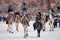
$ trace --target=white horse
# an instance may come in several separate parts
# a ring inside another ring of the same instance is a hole
[[[50,27],[50,31],[54,31],[54,25],[53,27],[54,20],[51,13],[49,11],[49,19],[50,17],[49,21]]]

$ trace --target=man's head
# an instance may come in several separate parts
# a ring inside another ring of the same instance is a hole
[[[23,5],[26,5],[26,3],[23,3]]]
[[[38,12],[38,15],[41,15],[41,12]]]

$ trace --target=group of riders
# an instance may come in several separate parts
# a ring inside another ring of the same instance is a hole
[[[18,25],[20,22],[23,26],[24,30],[24,37],[25,39],[28,35],[28,31],[27,27],[31,25],[29,25],[30,18],[28,12],[26,8],[22,8],[21,10],[23,11],[14,11],[13,13],[13,9],[12,11],[11,7],[10,5],[8,12],[8,14],[6,18],[6,24],[8,24],[8,29],[6,30],[10,33],[13,33],[12,29],[12,25],[14,21],[15,23],[17,32],[18,30],[19,32],[18,27],[19,27]],[[37,30],[37,36],[40,37],[40,32],[41,30],[45,31],[46,29],[46,24],[49,20],[50,30],[50,31],[54,31],[54,20],[52,16],[52,14],[49,10],[47,17],[45,13],[37,12],[36,18],[35,19],[35,23],[33,23],[33,29],[36,30]],[[24,5],[25,5],[25,4],[24,3]]]

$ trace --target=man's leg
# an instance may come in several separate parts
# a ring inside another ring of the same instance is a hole
[[[36,23],[34,23],[33,26],[34,30],[36,30]]]
[[[16,23],[16,29],[18,32],[18,24],[20,23]]]

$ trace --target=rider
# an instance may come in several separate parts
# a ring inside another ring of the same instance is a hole
[[[36,16],[35,23],[33,25],[34,26],[34,30],[36,30],[36,27],[38,27],[39,26],[39,30],[37,30],[38,32],[37,32],[38,33],[38,37],[40,37],[40,28],[42,29],[41,16],[43,16],[41,15],[41,12],[38,12],[37,16]],[[39,25],[36,24],[39,24]],[[37,26],[36,25],[37,25]],[[40,25],[40,26],[39,26]]]
[[[25,16],[25,18],[26,18],[28,22],[28,26],[31,26],[29,24],[29,20],[26,15],[22,12],[23,16]]]
[[[11,4],[8,8],[8,15],[6,19],[6,24],[8,24],[8,20],[10,16],[11,18],[13,15],[13,10]]]
[[[20,7],[23,13],[27,18],[29,21],[30,19],[29,18],[29,14],[27,9],[25,5],[27,4],[25,3],[23,3]]]
[[[40,23],[41,28],[42,28],[41,17],[41,15],[42,17],[41,12],[38,12],[37,16],[36,17],[34,25],[33,23],[34,29],[35,31],[36,27],[36,24],[39,23]]]

